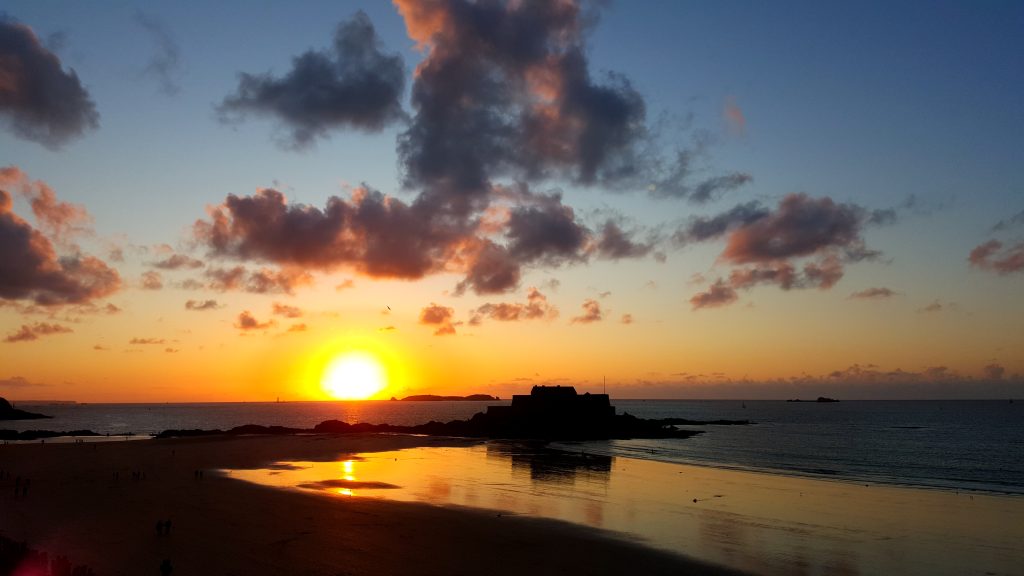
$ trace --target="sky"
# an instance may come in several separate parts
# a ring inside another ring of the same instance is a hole
[[[419,394],[526,393],[533,384],[556,384],[626,398],[1006,398],[1024,392],[1024,113],[1023,6],[1016,2],[847,3],[479,1],[135,3],[11,2],[0,17],[0,397],[107,402],[319,400],[338,396],[337,361],[357,356],[384,376],[374,398]]]

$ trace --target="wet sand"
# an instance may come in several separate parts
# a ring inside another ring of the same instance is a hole
[[[214,473],[217,468],[257,468],[284,460],[333,461],[345,454],[385,451],[418,446],[469,446],[470,440],[358,434],[354,436],[229,437],[73,444],[14,444],[0,446],[0,468],[12,475],[0,482],[0,533],[93,568],[99,576],[159,574],[160,561],[170,558],[175,574],[244,575],[499,574],[734,574],[727,570],[616,538],[610,533],[557,521],[502,515],[492,512],[372,499],[341,499],[329,494],[272,489]],[[17,476],[32,479],[27,497],[15,497],[14,483]],[[157,535],[156,522],[171,519],[170,535]],[[202,480],[194,477],[197,470],[205,471]]]

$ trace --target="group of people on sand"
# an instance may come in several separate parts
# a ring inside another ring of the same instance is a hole
[[[15,477],[15,497],[23,497],[27,496],[31,481],[27,478],[23,478],[19,475]],[[0,481],[10,480],[12,473],[8,470],[0,470]]]

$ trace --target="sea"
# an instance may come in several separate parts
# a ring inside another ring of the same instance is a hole
[[[992,400],[870,401],[808,402],[709,400],[612,400],[618,412],[645,418],[685,418],[695,420],[749,420],[751,425],[712,425],[687,427],[704,433],[685,439],[595,441],[551,444],[551,448],[574,452],[775,473],[941,489],[1024,495],[1024,401]],[[167,429],[226,429],[245,424],[276,425],[309,428],[325,420],[410,425],[467,418],[499,402],[433,401],[345,401],[337,402],[115,404],[17,404],[20,408],[52,415],[53,419],[0,422],[3,429],[89,430],[115,438],[143,438]]]

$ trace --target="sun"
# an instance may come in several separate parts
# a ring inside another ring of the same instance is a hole
[[[323,390],[333,398],[341,400],[360,400],[369,398],[383,390],[387,384],[387,377],[381,362],[374,356],[365,352],[349,352],[338,357],[329,363],[323,373],[321,383]]]

